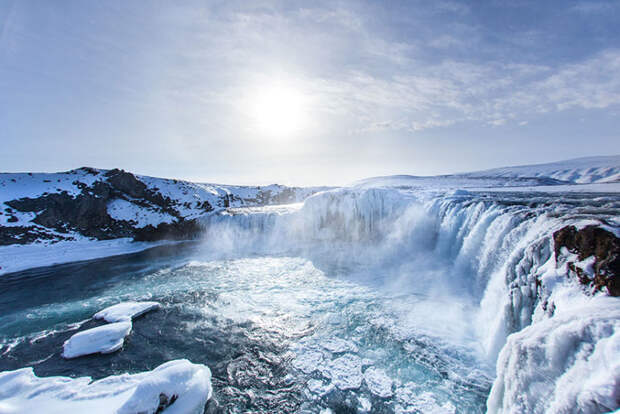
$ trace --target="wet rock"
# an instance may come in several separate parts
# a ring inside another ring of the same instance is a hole
[[[169,398],[168,396],[163,393],[160,393],[159,398],[159,403],[157,408],[155,412],[155,414],[163,413],[166,408],[167,408],[175,402],[178,397],[176,396],[178,395],[173,395]]]
[[[591,287],[596,291],[606,289],[611,296],[620,296],[620,239],[611,232],[595,225],[590,225],[578,230],[575,226],[567,226],[553,234],[556,261],[558,265],[563,259],[562,249],[566,248],[570,253],[577,255],[577,261],[567,261],[566,264],[570,274],[576,276],[582,285]],[[579,263],[591,257],[595,258],[592,267],[593,275],[585,269]]]

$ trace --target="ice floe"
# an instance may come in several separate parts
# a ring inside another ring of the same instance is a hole
[[[202,413],[205,405],[212,394],[211,373],[208,367],[185,360],[175,360],[164,363],[152,371],[134,374],[124,374],[112,376],[95,381],[88,377],[71,378],[67,377],[37,377],[31,367],[0,373],[0,412],[4,414],[43,411],[48,414],[64,414],[68,412],[96,414],[104,414],[155,413],[165,407],[165,414],[181,414]]]
[[[326,377],[330,378],[333,384],[341,390],[356,389],[360,387],[363,379],[362,370],[362,362],[359,356],[351,354],[346,354],[331,361],[326,368],[323,373]]]
[[[358,347],[353,343],[349,341],[339,338],[333,338],[329,339],[321,344],[326,350],[332,353],[358,352]]]
[[[409,382],[396,390],[395,395],[397,403],[394,408],[395,413],[400,414],[416,414],[420,413],[429,414],[452,414],[456,413],[456,409],[452,403],[448,402],[442,403],[438,402],[434,395],[430,392],[422,390],[417,384]]]
[[[329,383],[325,384],[323,381],[315,379],[309,379],[306,385],[310,393],[320,397],[324,396],[330,392],[335,388],[333,384]]]
[[[311,373],[320,368],[320,366],[323,361],[323,357],[322,353],[317,351],[311,350],[306,350],[298,353],[296,357],[292,363],[295,368],[307,374]]]
[[[106,308],[96,313],[93,317],[95,319],[101,319],[111,323],[125,321],[134,319],[150,311],[155,310],[160,308],[160,304],[157,302],[148,301],[140,302],[129,301],[131,302],[123,302]]]
[[[132,321],[122,321],[101,326],[82,331],[75,334],[64,343],[62,356],[67,359],[75,358],[80,356],[98,353],[108,354],[116,351],[122,347],[124,343],[124,339],[132,330]]]
[[[392,390],[393,380],[389,377],[388,377],[384,370],[372,367],[366,369],[364,373],[364,380],[372,394],[376,395],[382,398],[387,398],[391,397],[393,393]]]

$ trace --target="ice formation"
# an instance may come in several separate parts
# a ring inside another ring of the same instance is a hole
[[[212,395],[211,373],[208,367],[198,364],[193,364],[186,360],[174,360],[161,365],[152,371],[134,374],[124,374],[112,376],[95,381],[88,377],[71,378],[67,377],[37,377],[31,367],[0,373],[0,412],[4,414],[45,411],[50,414],[63,414],[68,412],[98,414],[116,413],[121,414],[146,413],[153,414],[163,407],[167,414],[203,414],[205,404]]]
[[[95,319],[102,319],[110,323],[125,321],[130,321],[150,311],[155,310],[160,308],[160,304],[157,302],[148,301],[140,302],[135,302],[132,301],[128,302],[123,302],[104,309],[96,313],[93,317]]]
[[[67,359],[71,359],[81,356],[97,353],[101,353],[105,354],[115,352],[123,346],[125,337],[132,331],[132,321],[125,321],[113,323],[100,326],[76,333],[72,336],[64,343],[62,356]]]

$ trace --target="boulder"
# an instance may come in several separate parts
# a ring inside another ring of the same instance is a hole
[[[566,262],[570,273],[574,273],[582,284],[592,286],[596,291],[606,289],[611,296],[620,296],[620,240],[615,234],[596,225],[591,225],[578,229],[574,226],[567,226],[555,232],[553,236],[556,262],[562,258],[562,248],[566,248],[569,252],[577,255],[577,261],[582,261],[590,257],[594,257],[593,278],[574,261]]]

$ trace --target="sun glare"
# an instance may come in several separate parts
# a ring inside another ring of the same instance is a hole
[[[271,137],[289,137],[297,133],[304,127],[306,120],[306,107],[304,95],[298,90],[293,87],[286,85],[271,85],[259,89],[253,98],[254,104],[253,110],[258,132]]]

